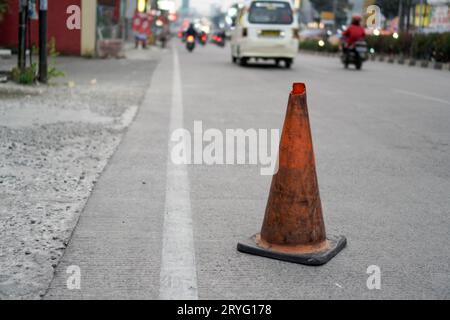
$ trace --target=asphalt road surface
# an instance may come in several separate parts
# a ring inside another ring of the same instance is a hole
[[[373,299],[450,298],[450,89],[450,73],[374,62],[367,63],[362,72],[344,70],[337,59],[300,54],[291,71],[268,64],[253,65],[245,68],[232,64],[229,50],[212,46],[200,47],[190,54],[176,40],[173,47],[165,53],[152,77],[152,82],[137,116],[99,181],[82,215],[47,295],[47,299],[89,298],[148,299],[168,298],[189,299]],[[260,231],[272,177],[261,175],[259,165],[174,165],[169,156],[173,143],[168,140],[174,129],[182,127],[193,133],[194,121],[202,121],[204,129],[280,129],[284,119],[288,95],[294,81],[306,82],[320,189],[328,234],[344,234],[348,240],[348,247],[328,264],[321,267],[309,267],[238,253],[236,243]],[[374,265],[381,269],[381,290],[369,290],[367,268]],[[68,290],[67,282],[71,276],[69,266],[79,266],[81,273],[81,289]]]

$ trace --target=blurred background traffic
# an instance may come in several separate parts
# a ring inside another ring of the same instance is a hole
[[[246,1],[166,0],[59,0],[49,1],[48,12],[48,36],[52,41],[60,54],[107,57],[123,55],[124,45],[128,40],[144,47],[155,45],[164,47],[171,37],[176,36],[183,38],[183,34],[191,22],[200,35],[201,44],[214,43],[223,47],[226,40],[230,40]],[[368,49],[372,55],[398,55],[404,57],[445,63],[450,60],[450,19],[449,0],[291,0],[298,27],[299,49],[328,52],[338,52],[342,36],[354,15],[361,15],[362,25],[366,30]],[[19,1],[28,7],[26,46],[30,51],[38,46],[39,1],[0,0],[0,45],[2,57],[16,51],[20,42],[17,35],[19,26]],[[374,4],[380,9],[377,24],[368,26]],[[78,7],[80,17],[70,16],[77,14]]]

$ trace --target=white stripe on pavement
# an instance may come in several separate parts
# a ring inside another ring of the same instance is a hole
[[[408,91],[399,89],[394,89],[394,92],[400,93],[406,95],[417,97],[422,99],[440,103],[448,105],[450,105],[450,102],[445,100],[429,96],[420,94],[413,92]]]
[[[175,47],[173,47],[173,75],[172,102],[170,116],[167,173],[165,211],[163,230],[163,240],[160,277],[160,287],[159,298],[166,300],[194,300],[198,299],[196,267],[190,197],[190,193],[188,173],[186,165],[175,165],[171,160],[171,151],[175,143],[171,141],[170,136],[174,130],[182,128],[183,124],[183,108],[181,78],[178,54]]]

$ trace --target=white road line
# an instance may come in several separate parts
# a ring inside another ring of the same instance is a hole
[[[445,100],[429,96],[416,93],[399,89],[394,89],[394,92],[400,93],[406,95],[417,97],[422,99],[440,103],[448,105],[450,105],[450,102]]]
[[[165,212],[163,230],[163,245],[162,249],[159,298],[166,300],[194,300],[198,299],[196,266],[193,232],[193,225],[191,212],[190,193],[187,165],[175,165],[171,160],[170,154],[173,146],[176,143],[170,141],[170,136],[174,130],[182,128],[183,124],[183,110],[182,91],[179,60],[177,52],[175,47],[173,47],[173,77],[172,100],[170,115],[168,155]]]

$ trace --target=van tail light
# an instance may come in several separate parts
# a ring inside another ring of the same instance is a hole
[[[293,37],[294,39],[298,39],[300,38],[299,35],[299,29],[295,28],[293,30]]]
[[[243,28],[242,33],[242,37],[247,37],[248,35],[248,29],[247,28]]]

